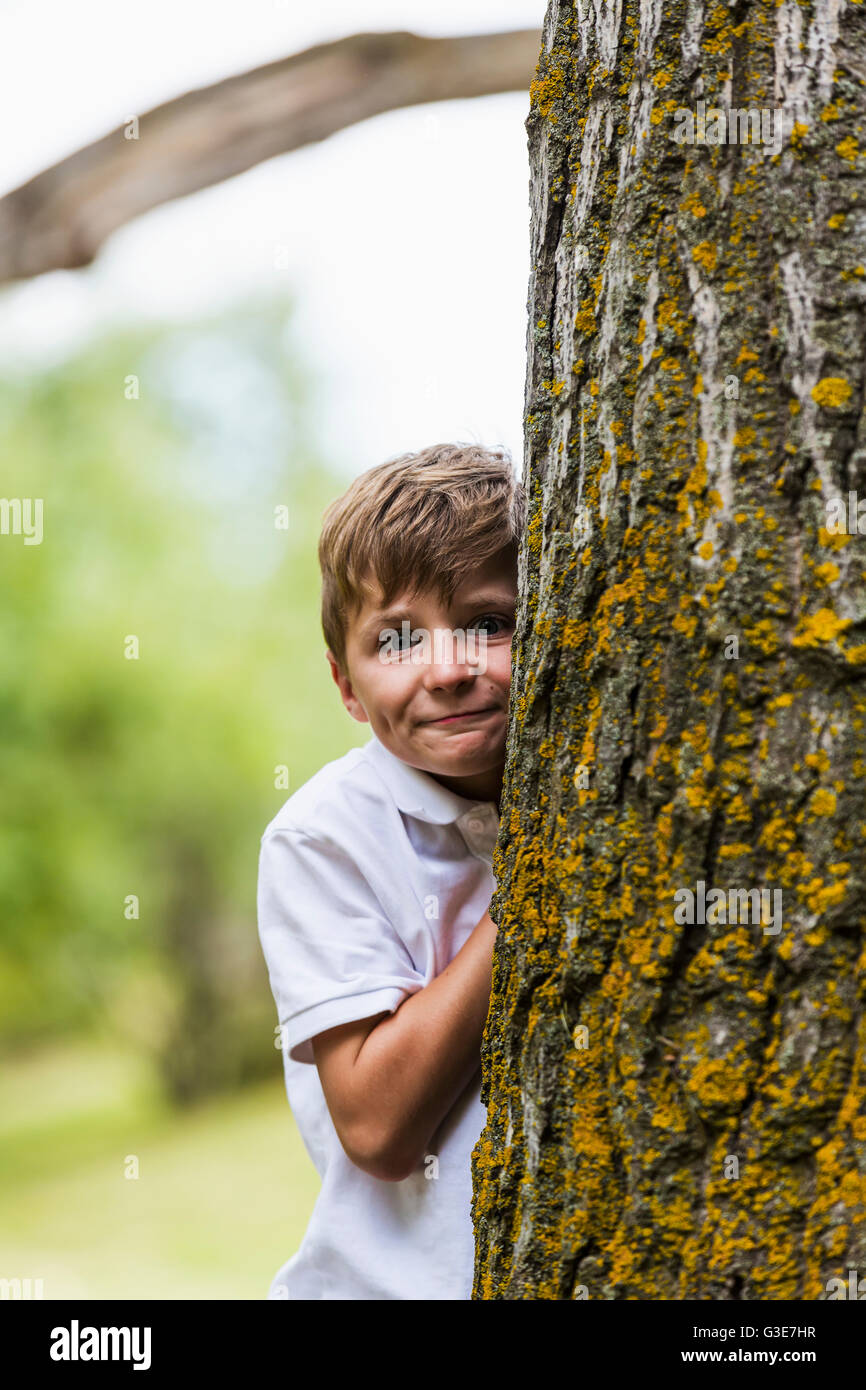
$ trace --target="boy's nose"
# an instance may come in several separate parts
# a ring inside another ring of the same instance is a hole
[[[456,639],[453,633],[437,634],[430,650],[426,653],[424,683],[428,689],[439,688],[453,689],[472,682],[482,669],[479,652],[472,644]]]
[[[436,662],[430,661],[425,672],[424,683],[427,689],[456,689],[464,685],[471,685],[477,674],[477,667],[473,666],[466,662],[461,663],[455,662]]]

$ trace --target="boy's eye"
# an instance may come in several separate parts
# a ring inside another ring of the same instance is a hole
[[[470,630],[478,629],[486,631],[488,636],[494,636],[501,635],[502,631],[513,625],[512,620],[495,615],[483,615],[470,625]]]

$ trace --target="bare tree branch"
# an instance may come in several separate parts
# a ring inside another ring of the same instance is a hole
[[[540,29],[432,39],[405,32],[359,34],[321,45],[168,101],[139,117],[139,139],[127,138],[124,125],[46,170],[0,199],[0,283],[30,277],[52,270],[89,265],[111,232],[156,206],[226,180],[270,158],[323,139],[341,129],[385,111],[426,103],[530,88],[540,48]]]

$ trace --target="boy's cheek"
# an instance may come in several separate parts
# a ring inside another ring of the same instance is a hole
[[[512,669],[511,646],[500,655],[496,662],[490,661],[488,667],[490,674],[494,675],[498,683],[504,690],[509,691],[511,682]]]

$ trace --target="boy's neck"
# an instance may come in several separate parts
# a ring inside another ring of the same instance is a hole
[[[470,800],[493,802],[499,808],[504,770],[504,762],[497,767],[488,771],[466,777],[448,777],[427,773],[438,783],[458,795]]]

